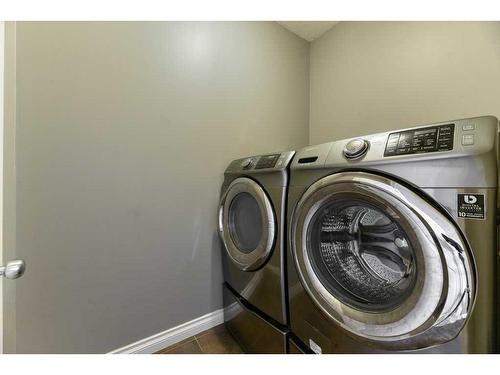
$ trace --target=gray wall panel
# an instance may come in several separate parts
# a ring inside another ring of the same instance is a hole
[[[307,144],[309,45],[273,22],[234,23],[136,22],[85,23],[17,22],[17,255],[27,261],[29,271],[17,283],[17,352],[71,353],[106,352],[221,308],[220,246],[216,233],[216,209],[224,169],[230,160],[245,155],[298,148]]]

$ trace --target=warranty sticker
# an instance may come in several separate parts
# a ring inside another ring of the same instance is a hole
[[[485,198],[484,194],[457,194],[458,212],[458,216],[461,218],[479,219],[484,220],[485,218]]]

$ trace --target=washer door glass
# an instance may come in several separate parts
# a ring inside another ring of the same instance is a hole
[[[241,177],[234,180],[227,188],[222,197],[219,212],[219,232],[227,253],[235,265],[243,271],[254,271],[263,265],[271,254],[276,236],[275,215],[270,200],[261,186],[250,178]]]
[[[409,237],[398,223],[376,207],[365,202],[347,199],[324,205],[317,211],[309,226],[309,237],[308,253],[315,270],[324,286],[346,304],[366,311],[387,311],[396,307],[410,295],[415,285],[416,275],[416,265],[415,254],[410,242]]]
[[[312,301],[335,323],[353,337],[390,350],[420,349],[449,341],[458,335],[469,317],[476,294],[476,272],[472,252],[456,224],[427,198],[395,181],[379,175],[363,172],[344,172],[325,177],[308,188],[295,207],[290,226],[291,248],[299,278]]]

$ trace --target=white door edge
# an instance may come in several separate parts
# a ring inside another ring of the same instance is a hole
[[[16,177],[15,159],[16,153],[16,48],[16,21],[5,21],[1,22],[2,38],[0,46],[0,63],[3,80],[0,84],[2,93],[0,121],[0,179],[0,209],[2,213],[0,247],[2,261],[15,260],[16,250]],[[16,282],[8,282],[4,280],[0,284],[2,291],[0,301],[8,300],[8,304],[2,302],[2,309],[0,319],[2,323],[0,338],[3,353],[16,353]]]
[[[4,115],[4,80],[5,58],[5,22],[0,20],[0,213],[2,213],[0,216],[0,264],[4,264],[3,253],[3,153]],[[0,283],[0,353],[3,353],[3,288]]]

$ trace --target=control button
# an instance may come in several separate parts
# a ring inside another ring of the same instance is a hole
[[[368,149],[368,145],[369,145],[367,141],[363,139],[356,139],[349,141],[345,146],[343,152],[344,157],[348,159],[356,159],[362,157],[366,153]]]
[[[466,124],[462,126],[462,130],[465,131],[470,131],[475,130],[475,124]]]
[[[474,134],[464,134],[462,138],[462,145],[474,145]]]
[[[241,167],[244,169],[248,169],[253,165],[253,161],[252,158],[246,158],[248,159],[244,159],[241,163]]]

